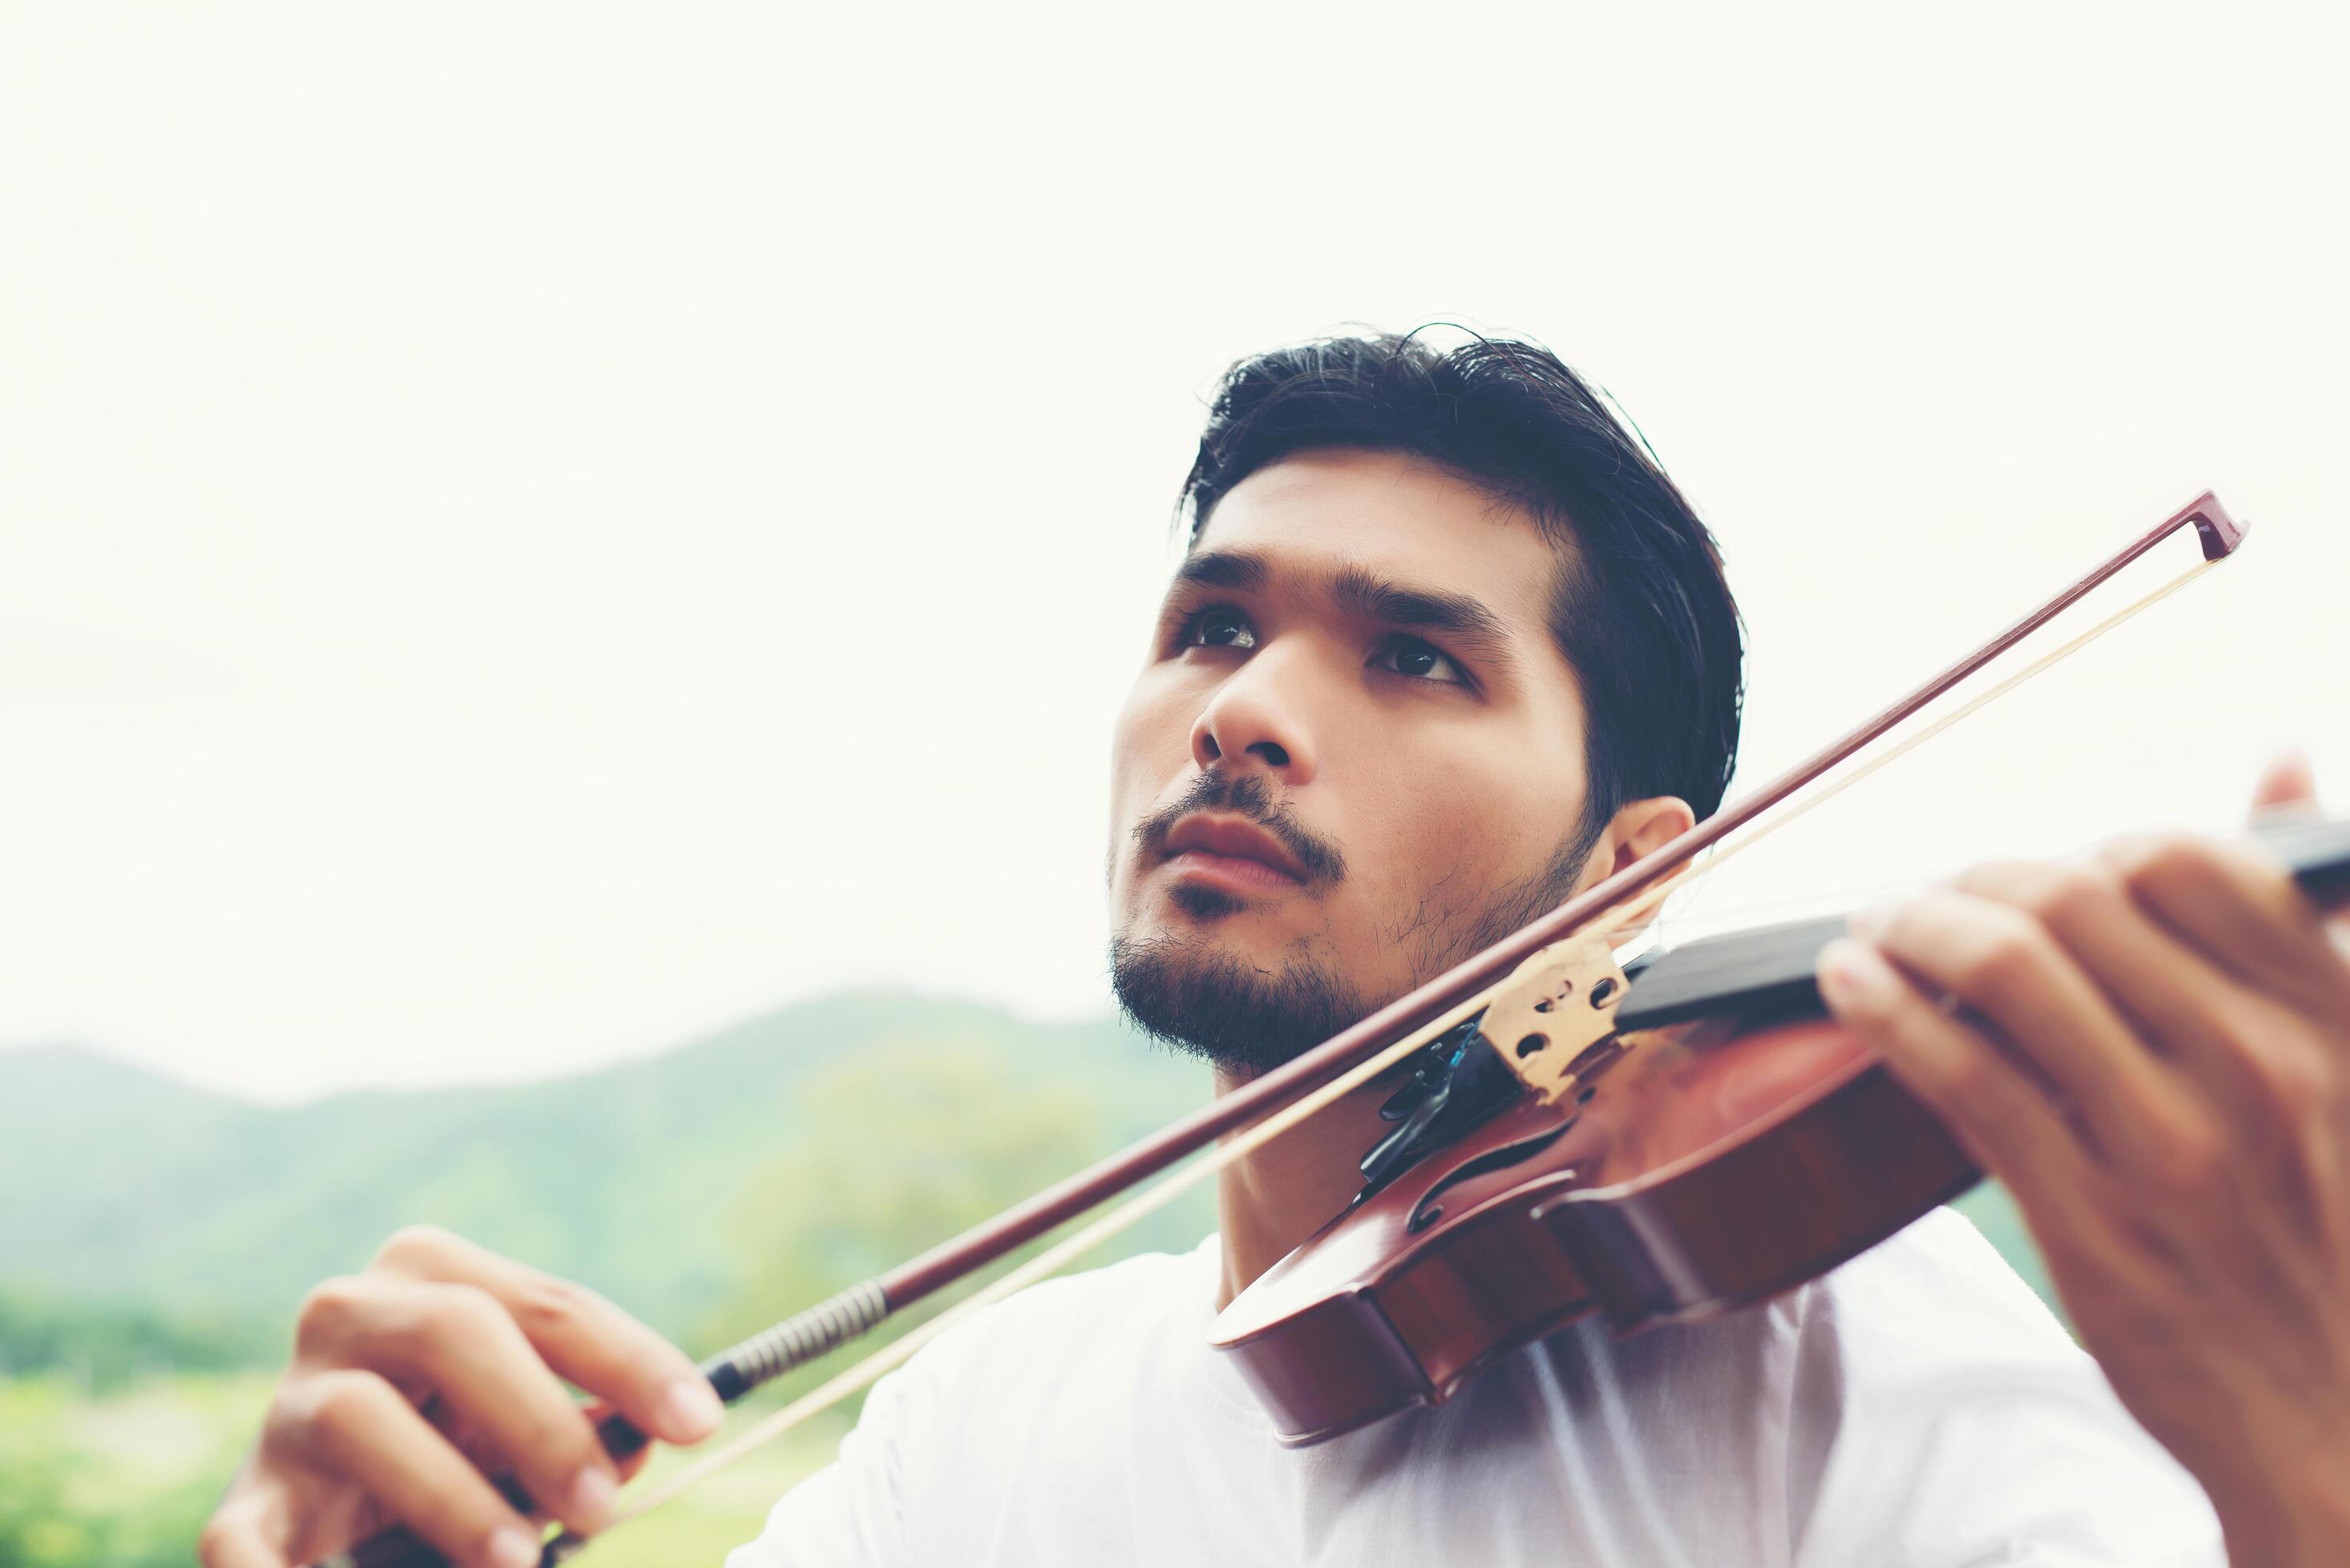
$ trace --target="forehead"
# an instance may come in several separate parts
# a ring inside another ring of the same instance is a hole
[[[1412,588],[1472,597],[1520,636],[1545,639],[1551,594],[1559,565],[1558,549],[1526,513],[1429,462],[1403,453],[1336,449],[1295,454],[1253,472],[1222,499],[1195,548],[1260,555],[1274,568],[1276,588],[1292,582],[1326,581],[1348,567]]]

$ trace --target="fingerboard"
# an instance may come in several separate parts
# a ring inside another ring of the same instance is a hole
[[[1630,986],[1615,1016],[1617,1032],[1660,1027],[1715,1014],[1797,1016],[1825,1012],[1814,978],[1819,950],[1846,930],[1846,917],[1840,914],[1700,939],[1627,967]],[[2254,828],[2250,837],[2280,859],[2314,900],[2331,909],[2350,901],[2350,819],[2277,822]]]

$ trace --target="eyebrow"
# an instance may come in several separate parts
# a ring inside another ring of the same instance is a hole
[[[1271,575],[1269,566],[1260,555],[1233,551],[1203,551],[1188,556],[1174,574],[1173,586],[1194,586],[1222,588],[1239,592],[1260,592]]]
[[[1347,566],[1337,574],[1331,586],[1332,601],[1344,612],[1366,620],[1438,632],[1490,659],[1504,657],[1512,638],[1504,623],[1481,602],[1468,596],[1430,589],[1409,588],[1376,576],[1358,567]]]
[[[1507,625],[1481,601],[1465,595],[1430,588],[1406,587],[1349,565],[1329,579],[1328,599],[1342,613],[1369,622],[1440,633],[1471,656],[1496,665],[1507,666],[1513,639]],[[1249,593],[1262,592],[1274,576],[1266,558],[1249,551],[1201,551],[1187,557],[1175,573],[1174,583]]]

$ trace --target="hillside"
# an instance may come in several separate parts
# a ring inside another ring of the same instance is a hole
[[[78,1049],[0,1051],[0,1290],[166,1305],[174,1315],[282,1321],[309,1282],[363,1265],[377,1242],[401,1224],[428,1220],[603,1290],[654,1323],[693,1323],[724,1299],[758,1248],[738,1208],[780,1160],[799,1190],[779,1202],[835,1205],[864,1182],[899,1183],[925,1165],[946,1186],[995,1189],[1010,1172],[957,1169],[962,1145],[984,1152],[990,1127],[1054,1110],[1045,1151],[1080,1159],[1115,1147],[1204,1094],[1204,1069],[1149,1046],[1111,1021],[1038,1027],[973,1004],[856,994],[785,1008],[662,1055],[568,1079],[524,1085],[343,1096],[290,1108],[245,1105]],[[1197,1208],[1161,1237],[1195,1236],[1207,1219]]]
[[[275,1355],[294,1306],[313,1281],[363,1266],[377,1243],[402,1224],[429,1220],[604,1292],[691,1348],[707,1349],[933,1243],[1198,1103],[1205,1069],[1147,1044],[1113,1021],[1036,1026],[975,1004],[864,993],[781,1009],[666,1054],[571,1078],[524,1085],[349,1095],[290,1108],[244,1104],[78,1049],[0,1051],[0,1365],[64,1365],[103,1381],[140,1366],[204,1366]],[[2004,1194],[1985,1189],[1960,1204],[2044,1295],[2046,1283]],[[1212,1223],[1203,1193],[1153,1219],[1134,1245],[1184,1246]]]

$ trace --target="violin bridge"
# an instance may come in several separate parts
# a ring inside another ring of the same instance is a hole
[[[1614,1012],[1628,983],[1604,934],[1593,933],[1554,943],[1533,953],[1492,993],[1478,1028],[1500,1057],[1534,1095],[1546,1104],[1563,1104],[1575,1095],[1579,1085],[1574,1067],[1588,1049],[1614,1033]]]

